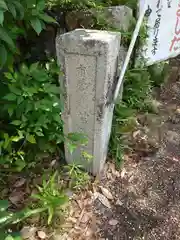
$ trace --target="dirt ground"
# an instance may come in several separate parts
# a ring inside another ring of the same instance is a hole
[[[155,150],[135,153],[135,155],[127,156],[122,171],[118,172],[114,169],[113,164],[109,163],[100,184],[105,189],[103,194],[95,197],[93,214],[96,218],[99,239],[110,240],[176,240],[180,239],[180,80],[177,66],[173,67],[171,75],[168,81],[162,89],[156,95],[159,111],[157,115],[149,115],[145,117],[146,121],[144,125],[147,134],[143,138],[155,142]],[[138,143],[140,136],[142,140],[141,130],[133,133]],[[144,116],[140,116],[139,121],[141,121]],[[104,199],[102,195],[106,196]]]

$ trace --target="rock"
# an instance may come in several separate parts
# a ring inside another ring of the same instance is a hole
[[[26,179],[22,178],[21,178],[17,180],[14,185],[15,188],[18,188],[24,185],[26,181]]]
[[[118,199],[116,202],[116,205],[122,206],[123,204],[123,202]]]
[[[37,234],[40,239],[46,239],[47,236],[45,232],[43,231],[38,231]]]
[[[111,26],[120,30],[120,31],[122,30],[127,32],[129,29],[132,23],[133,15],[132,9],[124,5],[125,6],[114,6],[106,8],[103,9],[104,13],[104,14],[106,17],[107,23],[113,25]]]
[[[116,226],[118,223],[119,222],[115,219],[111,219],[109,222],[109,225],[114,226]]]
[[[36,230],[38,230],[34,227],[29,226],[25,226],[21,231],[21,235],[23,240],[27,240],[25,239],[31,240],[35,240]]]
[[[10,194],[9,199],[11,202],[13,204],[17,206],[20,204],[21,204],[24,199],[25,192],[21,191],[15,191],[17,190],[14,191]]]

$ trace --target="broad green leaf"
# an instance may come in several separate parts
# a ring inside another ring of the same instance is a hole
[[[29,71],[28,67],[24,64],[22,64],[20,68],[20,72],[25,76],[28,75]]]
[[[14,240],[23,240],[21,236],[20,232],[16,232],[15,234],[14,232],[12,233],[13,239]]]
[[[33,144],[35,144],[36,143],[36,139],[35,139],[34,135],[27,134],[26,138],[28,142],[29,142]]]
[[[0,45],[0,66],[2,66],[2,68],[5,64],[7,60],[7,51],[4,45]]]
[[[48,86],[47,91],[48,92],[56,94],[59,94],[60,92],[59,87],[58,87],[54,84],[49,84],[49,88]]]
[[[68,135],[68,139],[72,141],[73,142],[79,143],[82,144],[87,144],[88,143],[88,139],[84,134],[78,133],[74,132],[76,133],[69,133]]]
[[[15,19],[16,17],[16,10],[15,6],[11,3],[8,3],[8,8],[11,13],[12,14]]]
[[[44,136],[44,134],[42,132],[38,131],[36,133],[37,136]]]
[[[17,97],[14,93],[10,93],[8,94],[3,98],[10,101],[13,101],[17,99]]]
[[[14,240],[14,238],[10,235],[9,235],[4,239],[7,240]]]
[[[21,93],[22,93],[20,89],[17,88],[10,84],[9,83],[9,88],[11,92],[17,95],[21,95]]]
[[[14,79],[11,73],[7,72],[3,74],[5,75],[5,77],[10,80]]]
[[[24,8],[21,4],[21,3],[17,1],[13,1],[14,5],[15,5],[18,12],[20,16],[20,18],[21,20],[24,16]]]
[[[7,238],[7,233],[5,231],[1,230],[0,233],[0,238],[1,240],[5,240],[6,236]]]
[[[38,81],[40,82],[44,82],[49,78],[48,74],[44,71],[34,71],[31,73],[33,78],[34,78]]]
[[[4,19],[4,10],[3,12],[1,8],[0,11],[0,24],[3,25]]]
[[[40,11],[44,10],[46,6],[45,3],[45,1],[43,0],[39,2],[38,2],[37,6],[37,10]]]
[[[16,49],[16,47],[13,41],[7,32],[3,27],[0,27],[0,39],[6,43],[14,50]]]
[[[35,19],[30,20],[31,25],[34,30],[35,30],[38,35],[39,35],[42,30],[42,28],[41,21],[37,18],[33,18]]]
[[[20,96],[19,98],[18,96],[17,103],[18,105],[23,102],[24,98]]]
[[[0,228],[4,227],[2,226],[5,225],[3,226],[7,225],[8,222],[11,221],[11,220],[13,216],[13,214],[9,213],[5,211],[6,212],[1,212],[0,221]]]
[[[8,8],[6,2],[4,0],[0,0],[0,8],[7,10],[8,10]]]
[[[42,20],[48,23],[54,23],[57,21],[50,16],[44,13],[45,14],[41,14],[39,15]]]
[[[70,153],[71,154],[77,149],[77,145],[67,142],[67,146],[68,150]]]
[[[13,115],[15,109],[11,107],[8,107],[8,113],[10,117]]]
[[[26,166],[26,162],[19,158],[19,160],[18,158],[15,162],[16,168],[15,166],[16,171],[21,172]]]
[[[0,212],[2,212],[6,210],[9,206],[9,202],[6,200],[0,200]]]
[[[18,136],[14,136],[10,139],[14,142],[17,142],[23,138],[24,137]]]
[[[10,123],[16,126],[22,125],[20,124],[23,123],[19,120],[15,120]]]
[[[39,62],[38,62],[31,64],[30,69],[30,71],[31,73],[37,70],[39,65]]]

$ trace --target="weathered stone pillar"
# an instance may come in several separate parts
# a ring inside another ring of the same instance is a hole
[[[109,139],[110,135],[114,105],[111,101],[113,92],[116,85],[116,75],[118,63],[118,59],[120,44],[120,35],[112,32],[92,30],[78,29],[62,35],[57,36],[56,44],[57,48],[57,54],[60,65],[64,75],[63,79],[59,80],[64,87],[65,93],[63,117],[65,123],[64,128],[65,135],[71,132],[78,132],[86,134],[89,140],[87,145],[84,150],[94,157],[90,163],[86,161],[81,160],[80,150],[76,151],[71,155],[66,148],[66,158],[67,162],[71,162],[74,160],[81,163],[86,169],[95,175],[99,173],[102,169],[106,159]]]

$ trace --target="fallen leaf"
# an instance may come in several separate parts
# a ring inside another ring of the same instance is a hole
[[[84,206],[84,204],[82,200],[83,199],[79,200],[76,200],[80,209],[82,210]]]
[[[126,173],[125,167],[121,172],[121,178],[125,178],[124,177]]]
[[[85,213],[81,219],[81,223],[87,223],[90,219],[90,215]]]
[[[21,191],[15,191],[11,193],[9,197],[9,199],[11,202],[12,203],[15,205],[18,205],[20,202],[21,204],[24,199],[24,197],[25,193]]]
[[[77,222],[76,225],[77,227],[79,225],[84,214],[85,210],[84,208],[81,212],[81,213]]]
[[[116,226],[118,223],[119,222],[115,219],[111,219],[109,222],[109,225],[114,226]]]
[[[129,156],[125,154],[124,153],[123,159],[124,161],[128,161],[129,160]]]
[[[26,180],[27,179],[21,178],[15,182],[14,187],[18,188],[19,187],[23,186],[25,184]]]
[[[123,204],[123,202],[118,199],[116,202],[116,205],[122,206]]]
[[[40,239],[45,239],[47,236],[45,232],[43,231],[38,231],[37,234]]]
[[[113,200],[113,197],[110,191],[107,189],[101,186],[100,187],[100,188],[102,192],[102,193],[107,199],[112,200]]]
[[[119,176],[120,178],[120,173],[116,170],[115,165],[112,163],[109,164],[109,169],[111,170],[112,174],[113,175],[118,178]]]
[[[138,131],[133,132],[133,138],[137,138],[135,137],[140,134],[140,130],[136,130]]]
[[[180,108],[177,108],[176,111],[178,113],[180,113]]]
[[[86,233],[85,231],[85,236],[88,237],[88,238],[93,236],[93,231],[91,229],[87,229]]]
[[[57,161],[58,160],[53,160],[50,164],[51,167],[55,166]]]
[[[73,223],[76,223],[77,221],[77,219],[72,217],[69,217],[68,220]]]
[[[106,172],[107,179],[111,181],[112,180],[114,180],[114,176],[113,176],[112,172]]]
[[[34,240],[35,238],[36,230],[38,230],[34,227],[26,226],[25,227],[24,226],[20,232],[23,239],[25,239]]]
[[[95,201],[98,197],[98,192],[94,192],[92,196],[93,201]]]
[[[99,193],[97,193],[98,198],[101,203],[105,206],[110,209],[111,207],[111,206],[107,198],[103,195]]]

